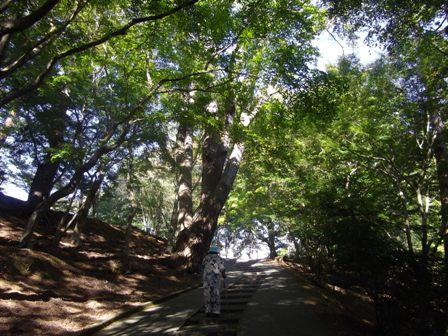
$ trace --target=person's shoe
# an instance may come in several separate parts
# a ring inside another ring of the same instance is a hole
[[[209,317],[213,317],[213,313],[206,313],[206,316]]]
[[[218,318],[220,315],[221,314],[215,313],[211,313],[211,317],[213,317]]]

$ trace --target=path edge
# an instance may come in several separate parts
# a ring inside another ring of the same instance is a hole
[[[189,287],[179,290],[157,299],[150,301],[144,303],[127,309],[125,309],[113,317],[102,322],[99,322],[91,326],[81,330],[74,333],[74,335],[79,336],[90,336],[104,328],[109,325],[115,322],[140,312],[156,304],[169,300],[187,292],[191,291],[198,288],[202,286],[202,282],[199,283]]]

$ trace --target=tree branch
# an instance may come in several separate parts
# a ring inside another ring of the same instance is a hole
[[[2,12],[8,8],[12,1],[13,0],[5,0],[4,2],[0,4],[0,12]]]
[[[19,19],[15,20],[7,20],[0,24],[0,36],[8,34],[12,34],[26,29],[30,27],[40,20],[49,13],[60,0],[47,0],[42,6],[33,12],[29,15]],[[7,1],[6,3],[2,4],[2,8],[8,5]]]
[[[3,97],[0,101],[0,107],[2,107],[14,100],[30,92],[40,86],[45,78],[59,61],[65,58],[90,49],[103,43],[119,35],[126,35],[129,29],[138,24],[146,22],[156,21],[162,19],[198,2],[200,0],[191,0],[174,8],[166,12],[156,15],[133,19],[127,24],[121,28],[105,35],[97,40],[70,49],[50,59],[45,68],[35,79],[30,85]]]
[[[15,60],[9,63],[9,65],[5,66],[0,69],[0,79],[7,76],[19,68],[23,66],[38,55],[39,55],[43,48],[56,38],[57,36],[61,34],[76,17],[86,5],[88,1],[83,1],[85,2],[80,2],[70,18],[62,25],[45,36],[31,47],[23,54]]]

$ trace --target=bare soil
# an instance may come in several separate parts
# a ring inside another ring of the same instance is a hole
[[[57,219],[61,217],[57,213],[53,214],[37,227],[37,235],[33,249],[18,248],[18,243],[24,224],[23,218],[0,216],[0,335],[76,335],[95,324],[107,320],[128,309],[190,287],[199,284],[199,276],[187,273],[173,263],[166,252],[166,245],[164,241],[137,229],[133,229],[129,259],[122,254],[125,234],[123,228],[94,220],[88,222],[81,248],[77,249],[71,244],[69,235],[63,239],[58,248],[51,247],[50,240],[54,234]]]

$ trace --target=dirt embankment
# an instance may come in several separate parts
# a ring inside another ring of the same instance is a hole
[[[50,239],[54,236],[55,223],[58,217],[57,213],[38,227],[36,242],[32,249],[24,249],[17,247],[24,223],[21,218],[0,216],[0,335],[73,335],[94,324],[109,319],[124,310],[198,284],[199,280],[197,275],[188,274],[172,266],[169,257],[165,252],[165,242],[136,229],[132,233],[129,259],[125,259],[122,254],[125,234],[124,229],[95,220],[89,220],[81,249],[77,249],[70,243],[70,234],[65,237],[58,248],[51,247]]]

